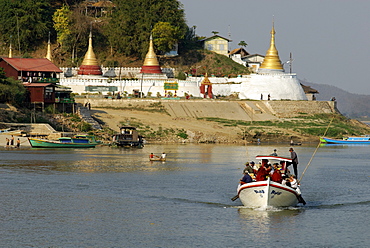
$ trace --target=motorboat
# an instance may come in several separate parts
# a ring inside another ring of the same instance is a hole
[[[124,126],[120,128],[120,133],[118,134],[113,135],[113,138],[112,145],[120,147],[135,147],[140,148],[144,147],[144,141],[142,136],[138,134],[138,132],[135,127],[128,126]]]
[[[243,184],[239,184],[237,188],[237,195],[232,200],[239,198],[243,205],[247,207],[257,208],[262,207],[262,208],[271,207],[286,207],[295,206],[299,203],[305,203],[301,195],[299,187],[295,189],[289,186],[281,184],[282,183],[275,182],[268,178],[267,180],[261,181],[255,181],[248,183]],[[272,162],[278,162],[280,161],[291,162],[293,161],[289,158],[277,156],[263,155],[258,155],[255,159],[266,159]]]
[[[335,139],[324,137],[320,138],[320,140],[322,143],[333,144],[370,144],[370,135],[363,135],[365,136],[360,136],[348,137],[341,139]]]

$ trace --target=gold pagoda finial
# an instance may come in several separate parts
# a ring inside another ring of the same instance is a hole
[[[150,38],[149,49],[147,54],[146,55],[143,65],[146,66],[159,66],[159,61],[158,63],[157,57],[154,51],[153,43],[153,39],[151,34]]]
[[[45,58],[46,58],[50,61],[52,61],[51,48],[50,36],[50,32],[49,31],[49,36],[47,49],[47,53]]]
[[[284,70],[282,64],[279,57],[278,52],[275,46],[275,37],[274,20],[273,23],[272,27],[271,34],[270,48],[267,50],[266,55],[263,62],[260,67],[262,69]]]
[[[7,57],[12,58],[13,57],[12,54],[12,45],[10,42],[9,51],[9,56]]]
[[[93,50],[92,41],[92,33],[90,30],[89,41],[88,50],[81,65],[99,65],[94,52]]]

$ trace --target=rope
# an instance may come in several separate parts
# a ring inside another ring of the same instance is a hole
[[[310,165],[316,153],[322,142],[321,143],[321,138],[314,152],[309,161],[300,177],[299,182],[301,181],[306,171]],[[331,124],[334,119],[334,115],[330,122],[326,130],[325,131],[323,136],[326,136],[326,134]]]

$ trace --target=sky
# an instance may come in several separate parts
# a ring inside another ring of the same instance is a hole
[[[238,48],[239,41],[245,41],[248,45],[245,49],[251,54],[258,54],[265,55],[270,43],[270,33],[273,20],[276,32],[275,39],[276,47],[282,62],[287,62],[291,52],[293,59],[292,72],[297,73],[297,78],[314,83],[332,85],[352,93],[370,95],[370,1],[365,0],[249,0],[178,0],[183,4],[188,27],[196,26],[196,35],[201,36],[213,36],[212,31],[217,31],[219,35],[232,40],[230,49]],[[289,63],[284,66],[286,72],[289,72]]]

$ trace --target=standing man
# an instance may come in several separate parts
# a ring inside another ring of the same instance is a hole
[[[298,163],[298,157],[296,153],[293,149],[294,148],[290,148],[289,150],[291,154],[291,156],[292,162],[288,163],[290,164],[287,163],[287,167],[291,165],[292,163],[294,172],[294,173],[297,179],[298,177],[298,171],[297,167]]]

